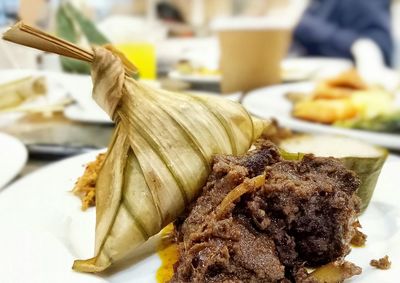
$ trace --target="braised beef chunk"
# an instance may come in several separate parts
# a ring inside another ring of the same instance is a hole
[[[358,198],[353,196],[360,183],[354,173],[345,169],[340,162],[331,158],[316,158],[310,155],[306,155],[301,162],[283,161],[266,168],[266,182],[264,187],[253,194],[245,204],[248,208],[247,215],[252,218],[259,229],[267,232],[275,241],[280,257],[285,265],[291,265],[297,261],[306,262],[308,266],[316,266],[328,263],[350,252],[349,244],[355,232],[354,226],[350,225],[355,221],[359,203]],[[260,218],[260,213],[265,215]]]
[[[359,210],[359,198],[354,194],[360,182],[353,172],[347,170],[340,161],[330,158],[317,158],[307,154],[302,161],[285,161],[280,158],[277,148],[269,142],[263,142],[258,144],[256,149],[243,156],[215,156],[212,172],[202,194],[181,219],[176,222],[176,236],[179,246],[180,259],[175,266],[175,272],[171,282],[314,282],[305,269],[306,266],[317,266],[343,258],[349,251],[349,243],[354,234],[355,229],[353,223]],[[223,215],[216,213],[222,201],[240,184],[246,184],[244,193],[238,198],[234,198]],[[259,187],[250,182],[254,177],[265,173],[265,182]]]

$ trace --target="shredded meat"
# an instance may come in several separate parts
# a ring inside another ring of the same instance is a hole
[[[341,259],[350,252],[349,243],[355,232],[353,224],[359,211],[359,198],[354,194],[360,182],[353,172],[347,170],[340,161],[330,158],[318,158],[307,154],[302,161],[282,161],[277,149],[271,142],[260,142],[255,150],[241,157],[225,156],[217,156],[214,161],[213,170],[201,195],[184,216],[176,221],[176,240],[178,244],[180,257],[171,282],[292,282],[311,283],[316,282],[306,271],[305,266],[317,266]],[[251,187],[250,179],[265,173],[265,183],[260,187],[248,188],[248,192],[233,200],[223,214],[216,213],[217,207],[234,188],[245,182]]]
[[[269,140],[276,144],[278,144],[283,140],[292,136],[293,136],[293,134],[291,130],[287,128],[281,127],[275,119],[272,119],[270,123],[264,130],[262,134],[262,138],[266,140]]]
[[[370,265],[379,269],[385,270],[390,269],[391,265],[391,261],[390,263],[389,258],[386,254],[384,257],[377,260],[374,259],[370,261]]]
[[[97,178],[98,174],[103,163],[105,158],[105,154],[99,154],[96,159],[96,160],[92,162],[87,165],[83,174],[77,181],[73,190],[73,193],[81,198],[82,204],[82,210],[86,210],[89,206],[95,206],[95,190]]]
[[[351,240],[351,244],[356,247],[361,247],[365,245],[367,239],[367,235],[360,231],[358,228],[362,228],[362,227],[359,222],[360,221],[356,221],[353,225],[355,229],[355,233],[352,239]]]

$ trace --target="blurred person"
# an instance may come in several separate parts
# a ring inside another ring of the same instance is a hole
[[[390,66],[392,62],[393,45],[391,33],[390,0],[312,0],[296,28],[294,34],[295,46],[301,49],[306,55],[329,56],[334,57],[353,58],[351,49],[354,43],[361,39],[369,39],[377,45],[382,53],[385,63]]]

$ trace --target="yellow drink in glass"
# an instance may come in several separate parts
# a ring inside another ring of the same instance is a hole
[[[155,48],[153,44],[145,42],[134,42],[130,43],[116,44],[115,47],[125,55],[139,70],[140,78],[154,80],[156,77],[156,61]]]

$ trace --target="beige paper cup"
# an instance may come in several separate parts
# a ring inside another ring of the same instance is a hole
[[[222,93],[230,93],[240,91],[246,92],[261,87],[281,82],[281,70],[280,65],[282,58],[286,55],[291,39],[291,28],[269,23],[259,23],[251,21],[243,22],[231,20],[231,22],[216,27],[218,34],[220,49],[220,68],[222,76],[221,89]]]

